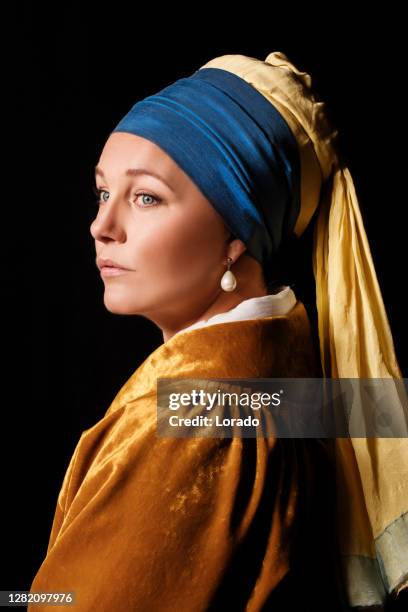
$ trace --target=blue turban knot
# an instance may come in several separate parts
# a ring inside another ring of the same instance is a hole
[[[266,280],[274,266],[274,259],[283,241],[291,236],[300,210],[300,155],[295,137],[280,113],[261,93],[239,76],[220,68],[202,68],[185,78],[181,78],[158,92],[137,102],[112,130],[132,133],[152,141],[169,154],[194,182],[220,215],[233,235],[243,241],[249,253],[262,265]]]

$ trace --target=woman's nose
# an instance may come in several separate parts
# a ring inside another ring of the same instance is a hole
[[[114,240],[119,241],[123,240],[125,233],[124,224],[117,206],[115,206],[113,201],[108,204],[104,204],[103,208],[99,208],[98,213],[96,217],[90,226],[90,232],[93,238],[99,241]]]

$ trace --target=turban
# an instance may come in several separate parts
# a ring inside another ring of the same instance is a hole
[[[210,60],[188,77],[179,79],[160,91],[137,102],[113,130],[137,134],[150,140],[167,152],[192,179],[222,217],[232,233],[246,244],[248,253],[261,263],[266,279],[270,278],[275,259],[288,239],[301,236],[313,218],[314,224],[312,265],[315,280],[320,354],[323,376],[327,378],[373,378],[402,379],[391,332],[365,230],[351,173],[339,151],[338,132],[329,121],[326,104],[314,92],[310,75],[300,70],[281,52],[270,52],[264,61],[243,55],[224,55]],[[389,593],[397,593],[408,586],[408,438],[350,437],[334,438],[334,456],[336,465],[338,541],[341,557],[341,574],[350,606],[382,605]],[[392,399],[400,420],[407,429],[406,402],[396,392]]]

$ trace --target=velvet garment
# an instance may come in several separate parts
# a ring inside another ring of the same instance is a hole
[[[57,502],[47,553],[32,583],[30,591],[56,592],[75,591],[76,606],[29,606],[28,611],[65,609],[78,611],[198,612],[208,610],[280,611],[296,604],[298,610],[339,609],[331,585],[332,550],[330,484],[333,480],[327,450],[322,441],[311,439],[249,438],[157,438],[156,433],[156,377],[236,378],[321,376],[312,341],[309,321],[304,305],[299,300],[288,314],[210,325],[173,336],[154,351],[125,383],[100,421],[82,433],[67,470]]]

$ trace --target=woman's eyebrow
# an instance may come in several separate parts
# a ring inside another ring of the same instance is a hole
[[[170,185],[163,177],[156,173],[146,169],[142,168],[132,168],[125,171],[125,176],[135,176],[144,174],[145,175],[149,175],[154,177],[164,183],[170,190],[174,192],[174,189]],[[98,175],[104,178],[105,176],[101,168],[97,166],[95,168],[95,175]]]

